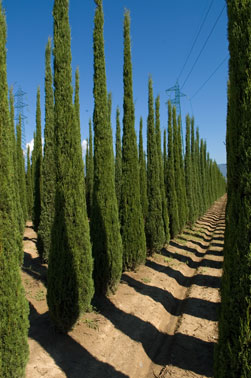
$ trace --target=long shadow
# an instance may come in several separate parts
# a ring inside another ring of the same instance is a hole
[[[39,281],[43,282],[44,285],[47,286],[47,267],[42,265],[39,257],[35,258],[32,258],[30,254],[26,252],[24,252],[24,257],[22,269],[23,271],[35,279]]]
[[[24,236],[23,239],[24,241],[28,241],[26,240],[31,241],[35,243],[36,243],[37,239],[38,238],[31,238]]]
[[[222,243],[218,243],[212,242],[211,245],[212,246],[223,248],[224,244],[224,242]],[[215,240],[215,239],[216,238],[212,239]]]
[[[206,253],[206,255],[210,255],[220,257],[224,256],[223,255],[223,250],[218,251],[216,250],[208,250]]]
[[[203,241],[209,243],[211,241],[212,237],[211,235],[203,232],[203,235],[199,233],[190,233],[186,231],[185,231],[182,233],[191,237],[193,237],[194,235],[194,237],[202,239]],[[206,235],[207,237],[207,238],[205,237]],[[204,248],[206,248],[205,245]]]
[[[181,236],[179,236],[179,239],[181,239],[185,241],[190,242],[196,245],[197,245],[202,249],[207,249],[208,247],[207,245],[203,245],[201,242],[191,239],[187,239]],[[210,238],[209,241],[211,240]],[[199,253],[201,252],[196,252]],[[195,236],[194,234],[193,236]]]
[[[169,364],[174,365],[182,369],[194,371],[194,373],[204,375],[208,377],[212,376],[213,355],[214,343],[203,341],[197,338],[179,333],[174,336],[169,335],[159,331],[150,323],[142,320],[134,315],[124,312],[115,306],[108,298],[102,297],[96,297],[94,301],[95,305],[103,316],[110,320],[113,325],[122,332],[133,340],[137,342],[141,343],[146,353],[154,363],[164,366]],[[169,351],[171,344],[176,343],[186,349],[186,359],[183,355],[184,351],[173,356]],[[198,363],[198,358],[194,351],[198,351],[199,355],[204,356],[203,360],[204,364]]]
[[[170,241],[169,245],[182,250],[193,253],[196,257],[201,258],[206,254],[201,252],[200,252],[195,248],[189,247],[185,245],[181,245],[178,243],[174,241]],[[169,252],[167,249],[163,248],[161,251],[162,254],[165,254],[166,251]]]
[[[40,315],[30,302],[30,326],[29,337],[38,342],[49,355],[53,358],[55,362],[64,372],[68,378],[95,378],[97,377],[108,378],[112,377],[117,378],[126,378],[128,376],[118,371],[113,367],[107,363],[101,362],[93,356],[82,346],[73,339],[73,338],[66,334],[62,334],[55,331],[50,321],[48,311],[44,314]]]
[[[221,269],[222,267],[222,262],[218,261],[210,260],[204,258],[203,260],[197,262],[193,260],[189,257],[183,255],[176,252],[171,252],[166,249],[165,249],[160,252],[167,257],[172,258],[173,258],[179,261],[187,264],[187,266],[193,269],[197,269],[199,266],[217,269]],[[206,254],[200,254],[194,249],[188,247],[184,248],[173,242],[172,241],[172,245],[178,247],[176,248],[181,248],[186,250],[190,252],[196,252],[195,255],[199,257],[202,257]]]
[[[184,276],[181,272],[174,269],[168,266],[164,266],[153,261],[147,260],[146,264],[145,265],[150,268],[161,273],[163,273],[176,280],[176,281],[179,285],[187,288],[193,284],[200,286],[204,286],[214,288],[220,288],[221,284],[221,278],[219,277],[201,274],[197,274],[192,277],[188,277]]]
[[[170,293],[166,290],[156,287],[147,285],[128,276],[125,273],[123,276],[123,281],[127,282],[128,285],[141,294],[147,296],[151,298],[156,302],[161,303],[167,312],[175,316],[179,316],[183,313],[194,316],[195,317],[212,321],[216,321],[219,304],[202,299],[196,298],[186,298],[182,300],[176,298]]]

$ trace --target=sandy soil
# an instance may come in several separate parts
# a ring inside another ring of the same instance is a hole
[[[50,321],[46,299],[46,284],[47,266],[40,263],[36,248],[36,235],[30,222],[27,223],[24,238],[24,263],[22,273],[23,282],[30,305],[30,330],[29,335],[30,357],[26,371],[26,378],[60,378],[64,377],[77,378],[119,378],[126,377],[135,378],[172,377],[176,378],[205,377],[213,377],[213,350],[218,337],[217,316],[220,303],[219,291],[222,272],[224,233],[225,226],[224,215],[226,198],[222,197],[191,229],[187,229],[160,252],[148,259],[145,266],[141,266],[137,272],[124,272],[117,293],[109,298],[95,298],[93,303],[94,311],[83,315],[70,333],[66,335],[57,333]]]

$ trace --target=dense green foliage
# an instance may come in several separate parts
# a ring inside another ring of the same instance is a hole
[[[170,228],[170,232],[171,238],[175,237],[178,233],[180,228],[179,225],[179,220],[178,205],[176,187],[175,175],[176,173],[174,169],[174,158],[173,137],[172,114],[172,109],[170,101],[168,103],[168,154],[166,174],[166,185],[168,204],[169,212]]]
[[[0,377],[24,377],[25,373],[25,368],[28,358],[28,306],[21,280],[19,268],[19,258],[21,253],[20,232],[16,210],[17,210],[15,186],[16,185],[14,172],[13,145],[14,132],[10,117],[8,98],[8,91],[6,61],[6,26],[4,13],[2,9],[2,5],[0,0],[0,75],[1,79],[0,94],[0,199]]]
[[[251,54],[251,2],[247,0],[227,0],[228,12],[228,34],[230,58],[229,67],[228,107],[227,122],[227,191],[228,197],[226,217],[226,226],[224,252],[224,265],[221,291],[222,299],[219,327],[219,342],[215,355],[215,377],[220,378],[247,378],[251,376],[251,130],[250,126],[251,114],[251,83],[250,76]]]
[[[159,95],[156,99],[155,104],[155,122],[156,140],[158,159],[159,177],[161,194],[162,204],[162,215],[164,227],[165,237],[165,243],[168,243],[170,239],[169,226],[169,221],[168,210],[164,178],[164,169],[163,158],[161,148],[161,141],[160,120],[160,111],[159,113],[160,105],[160,99]]]
[[[39,254],[42,260],[48,262],[49,254],[51,247],[52,235],[51,231],[53,226],[55,211],[55,199],[56,177],[55,152],[55,143],[54,120],[54,107],[53,80],[51,66],[51,41],[49,40],[46,47],[45,56],[45,118],[44,141],[44,155],[42,169],[43,192],[41,194],[41,216],[39,225],[37,245]]]
[[[93,145],[92,126],[92,122],[90,118],[89,123],[89,139],[88,148],[86,154],[86,194],[87,208],[87,212],[90,219],[91,216],[92,207],[93,195],[94,175],[94,171],[93,150]]]
[[[21,237],[23,234],[25,222],[25,221],[21,204],[20,196],[19,179],[19,173],[17,165],[17,143],[15,130],[14,111],[14,99],[13,90],[11,89],[9,94],[10,112],[10,123],[12,139],[11,140],[12,143],[10,148],[12,155],[12,162],[14,169],[14,188],[15,192],[14,195],[15,199],[16,209],[15,213],[17,218],[20,235]],[[22,264],[23,258],[23,251],[21,249],[20,261]],[[26,193],[27,205],[27,213],[28,211],[28,200],[27,195]],[[30,206],[32,209],[32,204],[31,202]],[[22,243],[21,239],[20,242]]]
[[[195,220],[194,213],[194,206],[193,199],[194,201],[193,190],[193,178],[192,169],[191,148],[191,120],[188,114],[186,117],[186,143],[185,164],[185,172],[186,186],[187,206],[188,206],[187,221],[189,224],[193,224]]]
[[[180,195],[179,202],[179,222],[180,230],[182,230],[186,224],[187,218],[187,201],[186,192],[184,164],[182,150],[182,139],[181,126],[182,128],[181,121],[181,116],[179,115],[178,119],[177,142],[178,146],[177,153],[177,159],[179,163],[180,177],[180,190],[179,197]]]
[[[41,209],[42,182],[42,146],[41,123],[41,118],[40,95],[40,90],[38,87],[37,91],[36,106],[36,131],[34,141],[34,149],[32,155],[32,162],[33,184],[33,200],[34,198],[33,211],[32,220],[33,222],[34,230],[37,231],[39,226],[40,221]]]
[[[155,127],[154,124],[154,115],[153,92],[152,80],[150,76],[148,83],[148,107],[147,130],[147,180],[148,206],[148,212],[146,222],[146,236],[148,251],[149,255],[160,249],[163,245],[166,239],[162,212],[162,201],[159,170],[159,158],[157,148]]]
[[[16,160],[17,164],[16,165],[18,177],[18,182],[17,182],[19,190],[19,196],[22,212],[23,220],[26,221],[27,217],[27,208],[26,187],[25,166],[24,156],[22,148],[22,136],[21,121],[21,117],[20,115],[19,120],[19,121],[16,127]]]
[[[103,31],[104,18],[103,13],[102,0],[95,0],[97,6],[95,11],[93,44],[94,52],[94,113],[93,117],[94,131],[94,177],[93,204],[91,220],[91,234],[93,246],[94,266],[94,277],[96,292],[102,293],[115,292],[120,279],[122,270],[122,244],[115,188],[115,173],[112,138],[112,131],[108,119],[108,110],[106,80],[105,63]]]
[[[122,181],[121,192],[120,213],[121,231],[123,246],[123,268],[127,270],[135,269],[139,264],[145,262],[146,252],[146,244],[140,194],[139,172],[137,142],[134,125],[135,121],[134,110],[132,82],[132,67],[131,58],[130,35],[130,16],[127,10],[124,16],[124,63],[123,72],[124,94],[123,110],[124,108],[123,123],[122,154]]]
[[[120,112],[118,107],[117,106],[116,113],[116,146],[115,167],[115,185],[117,200],[118,204],[118,208],[120,208],[121,196],[121,192],[122,172],[122,156],[121,137],[120,116]]]
[[[147,179],[146,162],[145,155],[143,147],[143,135],[142,131],[143,127],[143,120],[141,116],[140,120],[140,124],[139,143],[139,170],[140,190],[140,194],[142,210],[144,221],[146,221],[146,219],[148,211],[148,207],[147,186]]]
[[[27,216],[28,220],[30,220],[32,216],[32,212],[33,196],[32,178],[31,167],[30,148],[29,144],[28,146],[27,151],[27,162],[26,181],[26,189],[27,207]]]
[[[55,99],[54,114],[55,136],[56,183],[54,223],[52,229],[53,235],[49,257],[47,302],[48,302],[50,316],[57,328],[64,332],[68,332],[72,327],[82,312],[88,309],[94,291],[92,277],[92,271],[93,265],[91,253],[91,247],[86,207],[84,172],[79,124],[78,124],[72,101],[73,92],[72,85],[71,58],[71,42],[68,11],[69,0],[55,0],[53,9],[54,23],[54,95]]]

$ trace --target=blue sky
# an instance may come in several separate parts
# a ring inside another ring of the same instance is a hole
[[[146,133],[147,105],[147,87],[148,75],[153,76],[154,96],[160,95],[161,105],[161,127],[163,131],[167,124],[167,109],[165,103],[169,98],[165,90],[174,85],[186,60],[200,26],[212,0],[103,0],[105,21],[104,28],[107,84],[108,91],[112,92],[113,105],[112,120],[115,133],[115,114],[116,106],[120,106],[122,122],[123,96],[123,16],[125,7],[131,12],[131,28],[134,100],[135,104],[135,127],[138,136],[140,115],[143,115],[144,129]],[[190,102],[189,100],[209,77],[228,54],[227,29],[227,16],[225,8],[190,76],[183,87],[182,86],[212,29],[215,22],[225,4],[225,0],[214,0],[194,48],[179,80],[182,90],[187,96],[180,99],[184,129],[185,114],[194,112],[195,125],[199,127],[201,137],[206,140],[210,156],[219,163],[226,163],[225,146],[228,68],[228,58],[208,82]],[[44,54],[48,37],[53,35],[53,20],[52,16],[53,0],[1,0],[6,12],[8,33],[7,44],[8,51],[7,58],[8,84],[14,86],[14,92],[20,87],[26,92],[25,101],[29,106],[25,109],[26,121],[26,143],[32,139],[35,126],[36,90],[39,85],[41,89],[42,122],[44,126]],[[92,117],[93,107],[93,62],[92,39],[95,4],[93,0],[70,0],[70,17],[72,44],[72,63],[73,77],[77,65],[80,71],[80,89],[81,129],[82,139],[88,137],[88,120]]]

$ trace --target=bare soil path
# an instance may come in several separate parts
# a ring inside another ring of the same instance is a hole
[[[124,272],[117,293],[109,298],[94,298],[94,311],[83,315],[68,336],[57,333],[50,321],[46,299],[46,286],[47,266],[40,263],[36,248],[36,235],[30,222],[27,223],[24,238],[24,261],[22,276],[27,298],[30,303],[30,330],[29,335],[30,357],[26,371],[26,378],[60,378],[64,377],[77,378],[151,378],[155,377],[168,378],[213,377],[213,351],[218,336],[217,315],[220,302],[219,290],[222,271],[225,220],[224,222],[226,197],[221,197],[191,229],[187,229],[158,254],[148,259],[145,266],[141,266],[137,272]]]

